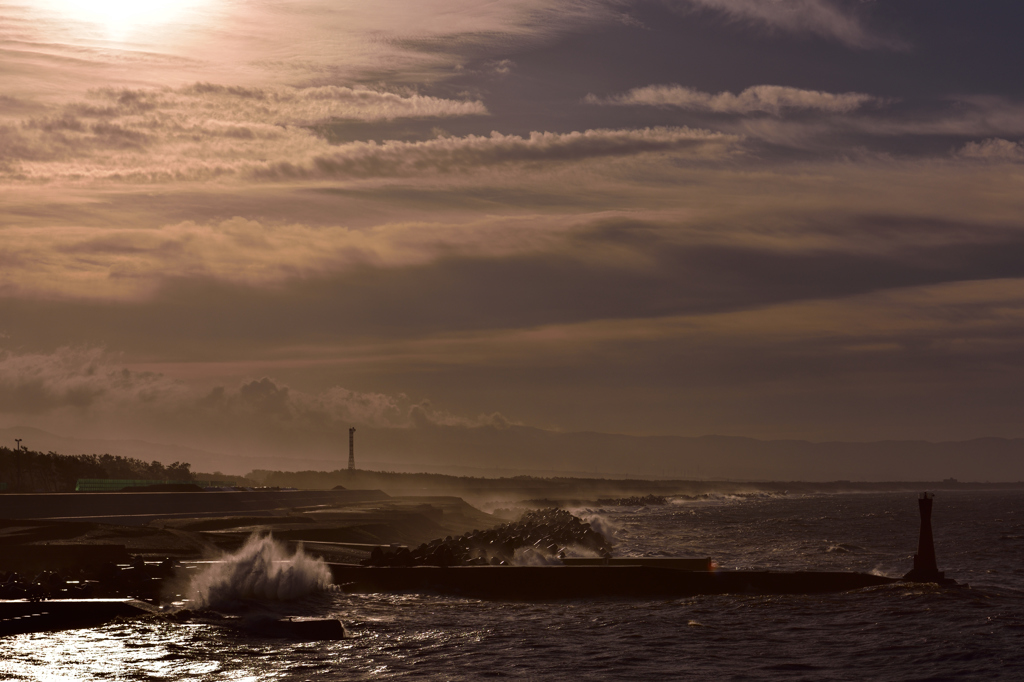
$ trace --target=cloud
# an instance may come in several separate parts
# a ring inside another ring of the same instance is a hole
[[[536,44],[595,23],[612,20],[618,0],[508,0],[486,3],[471,0],[402,0],[384,3],[339,3],[328,0],[298,0],[286,3],[237,3],[204,1],[205,11],[181,12],[182,2],[176,2],[174,24],[162,24],[157,13],[147,12],[145,22],[126,21],[123,10],[101,22],[82,13],[83,2],[60,2],[74,7],[55,8],[55,0],[0,5],[0,25],[17,28],[17,39],[6,43],[5,95],[17,96],[27,92],[47,99],[58,92],[80,92],[96,84],[120,77],[147,84],[181,83],[199,78],[245,83],[312,84],[386,81],[407,84],[433,83],[450,75],[453,68],[466,61],[466,44],[472,53],[493,55],[497,50]],[[116,36],[109,33],[116,25],[128,32]]]
[[[4,248],[0,253],[0,289],[32,296],[64,296],[92,298],[134,298],[150,295],[165,281],[179,279],[211,279],[258,287],[270,287],[292,280],[326,276],[340,271],[398,267],[428,263],[438,258],[464,255],[478,257],[502,256],[543,251],[554,247],[571,229],[571,224],[535,214],[517,218],[482,218],[457,224],[416,221],[385,223],[363,230],[336,225],[315,226],[298,223],[284,224],[249,220],[239,217],[208,223],[186,221],[150,229],[51,226],[44,229],[9,227],[4,230]]]
[[[719,113],[744,114],[763,112],[778,116],[785,110],[809,110],[833,113],[849,113],[865,106],[881,103],[880,99],[870,95],[852,92],[839,94],[772,85],[761,85],[748,88],[737,95],[729,92],[712,94],[677,85],[652,85],[635,89],[603,99],[589,93],[583,101],[590,104],[605,105],[670,107]]]
[[[511,422],[499,413],[469,417],[460,416],[433,406],[428,399],[414,404],[404,394],[395,396],[378,393],[357,392],[341,387],[333,387],[317,394],[294,390],[267,377],[242,383],[235,390],[217,386],[199,402],[203,410],[217,413],[220,419],[228,422],[252,418],[262,422],[269,420],[289,429],[320,429],[354,424],[377,428],[405,428],[440,426],[509,428]]]
[[[379,393],[362,393],[335,386],[318,393],[313,393],[296,390],[267,377],[245,381],[236,387],[216,386],[194,403],[203,417],[223,426],[245,423],[270,423],[287,430],[304,429],[322,429],[343,424],[354,424],[385,428],[405,428],[413,424],[409,418],[410,402],[405,396],[391,396]]]
[[[594,158],[626,156],[658,152],[690,152],[693,156],[711,158],[720,156],[739,139],[735,136],[683,127],[656,127],[632,130],[596,129],[567,133],[533,132],[527,137],[492,132],[489,136],[444,137],[418,142],[359,142],[340,146],[337,151],[316,157],[306,167],[283,161],[253,173],[257,177],[268,179],[385,176],[408,175],[425,171],[456,172],[504,164],[576,162]]]
[[[305,125],[335,119],[377,121],[401,118],[432,118],[488,115],[487,109],[480,100],[439,98],[411,92],[402,94],[360,87],[328,86],[306,87],[268,86],[260,87],[228,86],[212,83],[198,82],[184,87],[139,89],[106,87],[91,90],[86,99],[69,102],[55,109],[57,113],[46,116],[37,124],[29,123],[30,127],[61,127],[60,120],[70,121],[70,129],[81,129],[76,119],[95,121],[121,121],[141,129],[188,129],[212,122],[276,125]],[[7,110],[8,116],[33,110],[16,107]],[[37,105],[33,111],[39,112],[44,106]]]
[[[998,138],[993,138],[978,142],[970,142],[958,151],[958,155],[965,158],[993,161],[1003,161],[1024,162],[1024,143]]]
[[[488,414],[481,414],[475,417],[467,417],[456,415],[447,411],[435,409],[428,400],[412,406],[408,412],[409,421],[418,428],[443,427],[452,427],[471,428],[488,427],[498,430],[505,430],[514,424],[499,412]]]
[[[269,305],[287,299],[280,312],[307,304],[289,297],[309,296],[311,317],[319,324],[330,302],[354,318],[399,330],[404,324],[465,322],[458,305],[427,314],[431,300],[465,301],[465,315],[487,325],[500,317],[499,306],[486,300],[485,289],[507,301],[510,321],[531,307],[537,315],[576,314],[598,299],[639,310],[670,299],[672,292],[693,291],[713,303],[719,275],[687,277],[706,270],[712,254],[762,254],[775,260],[784,273],[798,269],[777,259],[804,256],[799,267],[810,267],[818,253],[837,258],[866,253],[883,259],[871,271],[922,276],[920,263],[886,265],[892,253],[980,244],[994,253],[1017,252],[1006,226],[1020,222],[1015,179],[997,169],[948,155],[944,158],[901,162],[889,160],[801,164],[743,172],[724,164],[680,164],[672,155],[628,157],[615,163],[515,167],[512,172],[465,173],[385,180],[352,188],[319,188],[296,197],[294,187],[284,184],[241,195],[218,210],[264,217],[165,221],[159,207],[150,215],[126,201],[117,214],[106,211],[106,196],[89,191],[49,194],[44,187],[33,191],[29,206],[50,202],[33,222],[13,195],[0,249],[0,291],[10,298],[136,303],[186,296],[191,285],[198,301],[230,300],[241,311],[263,296]],[[202,212],[207,203],[222,201],[219,187],[212,192],[147,196],[174,217]],[[721,290],[736,293],[736,301],[769,291],[755,281],[750,292],[739,286],[749,274],[724,266]],[[833,279],[828,272],[806,280],[807,292]],[[852,260],[845,265],[851,278],[865,263]],[[72,334],[58,336],[64,344],[80,340]],[[947,253],[939,272],[951,272]],[[351,291],[364,291],[362,304]]]
[[[82,418],[101,421],[137,419],[147,423],[200,426],[211,431],[267,428],[281,434],[307,430],[328,432],[352,425],[380,428],[411,428],[437,426],[509,428],[511,422],[499,413],[466,417],[433,407],[429,400],[414,402],[407,396],[355,391],[339,386],[316,392],[298,390],[268,377],[247,380],[234,387],[218,386],[206,389],[169,378],[160,373],[132,371],[124,366],[117,356],[101,349],[68,346],[50,352],[22,353],[0,350],[0,415],[27,417],[72,411]]]
[[[144,182],[199,180],[230,176],[251,165],[307,157],[331,147],[308,127],[337,120],[386,121],[398,118],[433,118],[487,115],[487,110],[479,100],[458,100],[335,86],[300,88],[272,87],[250,88],[199,83],[180,88],[146,89],[103,88],[92,91],[88,99],[72,102],[28,118],[10,118],[0,129],[0,170],[10,178],[34,181],[93,179]]]
[[[243,179],[283,180],[341,177],[361,178],[455,171],[500,164],[574,161],[664,151],[689,152],[704,157],[719,155],[737,137],[687,128],[601,129],[567,133],[533,132],[527,137],[492,132],[490,136],[441,137],[424,141],[352,142],[336,146],[316,134],[311,125],[344,116],[370,121],[394,118],[484,115],[486,110],[478,100],[452,100],[337,87],[294,89],[243,88],[200,83],[175,90],[106,89],[94,91],[92,100],[73,103],[11,125],[0,126],[0,169],[9,179],[34,182],[71,181],[107,181],[115,183],[153,183]]]
[[[194,109],[200,104],[205,112],[237,119],[276,124],[302,124],[338,118],[370,121],[403,118],[445,117],[488,115],[486,107],[479,100],[452,100],[412,93],[405,95],[362,88],[327,86],[299,88],[248,88],[202,83],[196,84],[171,92],[169,98],[173,108]]]
[[[846,125],[851,129],[877,135],[936,136],[992,136],[996,137],[1024,135],[1024,105],[1000,96],[950,98],[934,105],[928,110],[895,117],[866,117],[849,120]]]
[[[478,60],[470,66],[459,64],[454,67],[453,71],[461,79],[469,77],[492,82],[503,79],[511,74],[518,68],[518,64],[512,59],[505,58],[503,59],[490,59]]]
[[[354,391],[338,386],[316,393],[295,390],[268,377],[244,382],[236,388],[215,387],[197,403],[207,416],[215,415],[217,423],[223,426],[241,423],[272,423],[284,430],[334,430],[351,425],[395,429],[422,428],[436,426],[508,428],[512,423],[500,413],[482,414],[475,417],[465,417],[434,407],[428,399],[414,404],[405,394],[395,395]]]
[[[150,404],[182,395],[184,386],[159,374],[148,372],[136,372],[112,365],[103,349],[89,348],[62,347],[51,353],[33,353],[21,354],[0,350],[0,412],[11,414],[34,414],[63,409],[87,410],[103,405],[118,409],[125,409],[135,405]]]
[[[142,293],[122,285],[133,297],[96,296],[97,287],[83,278],[75,261],[61,266],[77,278],[78,286],[49,299],[0,299],[0,317],[15,327],[20,344],[37,338],[104,339],[130,352],[192,357],[303,354],[307,344],[339,344],[331,353],[354,365],[385,353],[386,344],[406,339],[597,320],[622,320],[745,310],[791,301],[836,300],[865,293],[956,281],[1024,277],[1024,241],[1012,228],[1015,219],[983,207],[976,219],[957,222],[929,216],[863,215],[854,205],[840,210],[796,213],[787,204],[768,210],[760,205],[705,221],[643,221],[624,216],[581,224],[553,225],[526,242],[483,248],[492,232],[516,232],[515,223],[481,223],[475,240],[448,250],[441,234],[432,256],[420,260],[346,263],[340,259],[317,270],[275,271],[254,259],[270,261],[275,253],[301,263],[302,257],[289,252],[286,233],[279,247],[241,254],[200,276],[179,276],[169,263],[161,273],[150,254],[139,253],[137,271],[155,270]],[[264,267],[275,279],[242,279]],[[110,260],[103,252],[89,252],[82,262]],[[394,363],[416,363],[416,353]],[[457,365],[470,362],[470,352],[456,360]],[[807,176],[808,186],[820,182],[820,176]],[[938,196],[931,210],[945,209]]]
[[[777,145],[830,153],[841,149],[852,156],[857,156],[871,146],[881,153],[891,154],[894,146],[884,139],[898,138],[901,153],[935,157],[948,155],[950,141],[935,138],[1006,138],[1024,135],[1024,105],[1002,97],[959,97],[909,105],[900,109],[870,110],[864,108],[813,118],[749,116],[735,120],[720,120],[717,126],[720,131],[744,136],[747,140],[760,140]],[[876,105],[885,100],[874,100]]]
[[[901,43],[872,34],[857,15],[841,8],[834,0],[683,0],[690,6],[722,13],[734,20],[760,25],[775,30],[798,34],[810,34],[837,41],[855,48],[898,47]]]

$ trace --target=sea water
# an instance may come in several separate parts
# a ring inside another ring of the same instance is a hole
[[[650,600],[598,599],[528,603],[484,601],[432,595],[351,595],[326,589],[290,599],[264,590],[266,598],[177,618],[155,617],[93,629],[8,637],[0,641],[0,678],[23,680],[312,680],[412,679],[637,680],[670,679],[890,680],[1023,679],[1024,668],[1024,491],[1002,492],[939,492],[933,518],[939,568],[967,587],[943,588],[933,585],[895,585],[821,596],[722,595]],[[915,493],[730,496],[658,506],[574,510],[615,533],[618,555],[708,555],[724,568],[787,570],[854,570],[898,577],[910,569],[920,527]],[[272,617],[337,617],[345,623],[352,637],[341,641],[311,642],[271,639],[243,626],[253,610]]]

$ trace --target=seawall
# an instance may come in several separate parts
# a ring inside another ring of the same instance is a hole
[[[319,491],[298,490],[290,491],[161,492],[0,494],[0,518],[57,521],[75,521],[127,525],[144,525],[156,519],[183,517],[226,516],[277,516],[291,509],[365,502],[388,499],[389,495],[378,490],[339,490]]]

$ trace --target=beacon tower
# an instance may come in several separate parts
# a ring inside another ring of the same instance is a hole
[[[934,495],[924,491],[918,500],[921,519],[918,552],[914,556],[913,569],[904,576],[903,580],[917,582],[933,582],[943,585],[955,585],[956,581],[945,577],[943,572],[938,570],[937,565],[931,521],[932,507]]]
[[[355,470],[354,443],[354,434],[357,428],[353,427],[349,427],[349,457],[348,468],[351,472]]]

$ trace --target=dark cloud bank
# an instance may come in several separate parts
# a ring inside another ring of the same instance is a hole
[[[858,234],[853,245],[796,250],[767,249],[739,244],[676,244],[667,240],[660,224],[606,222],[573,238],[565,251],[500,257],[452,256],[417,265],[381,267],[355,265],[339,275],[307,277],[261,288],[200,278],[167,278],[154,296],[138,302],[0,299],[0,308],[14,343],[81,343],[129,349],[161,344],[187,349],[193,343],[256,345],[363,337],[400,338],[439,332],[525,328],[546,324],[728,312],[796,301],[843,298],[872,292],[945,283],[1024,277],[1024,235],[988,226],[866,216],[849,228]],[[843,234],[834,223],[809,229],[808,234]],[[611,257],[591,258],[588,254],[601,249],[614,250]]]

